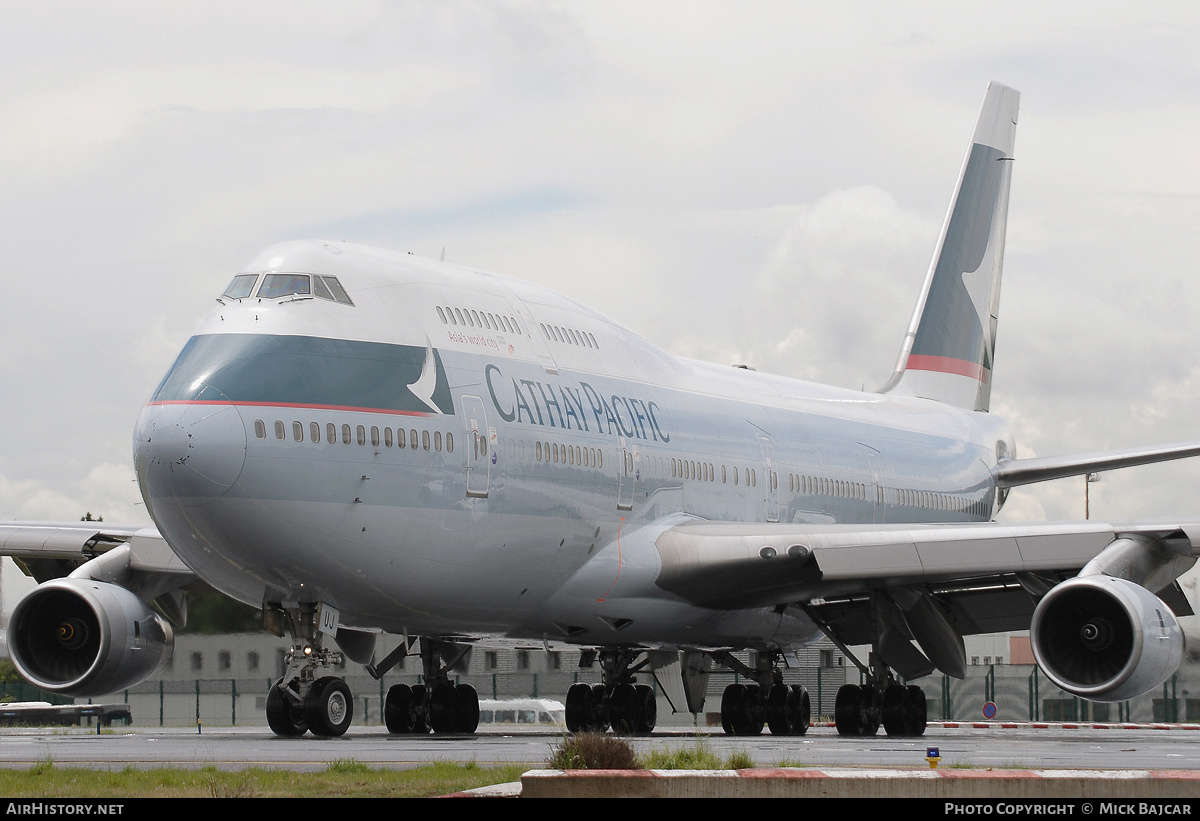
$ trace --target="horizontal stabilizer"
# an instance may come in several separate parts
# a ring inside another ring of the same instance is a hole
[[[1042,457],[1002,461],[993,469],[992,474],[997,488],[1005,488],[1096,472],[1173,460],[1200,455],[1200,443],[1191,442],[1168,445],[1052,457]]]

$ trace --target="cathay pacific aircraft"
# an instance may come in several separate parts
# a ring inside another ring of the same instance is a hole
[[[792,650],[825,634],[841,647],[868,646],[863,685],[845,685],[836,696],[836,725],[842,734],[920,735],[925,729],[925,694],[901,683],[937,671],[963,677],[964,635],[1029,628],[1038,665],[1058,687],[1090,700],[1123,700],[1157,687],[1179,666],[1184,643],[1176,617],[1192,613],[1175,580],[1200,556],[1200,520],[1001,524],[993,521],[1012,486],[1200,454],[1200,443],[1053,458],[1019,459],[1006,423],[988,412],[1019,94],[995,83],[989,87],[893,376],[878,393],[855,392],[682,359],[565,296],[512,278],[403,254],[329,241],[292,242],[268,248],[235,275],[143,408],[134,433],[135,470],[154,529],[87,523],[0,526],[0,552],[18,558],[40,584],[13,611],[8,637],[12,659],[26,679],[47,690],[78,697],[110,693],[149,677],[172,653],[172,628],[187,618],[179,587],[197,577],[262,611],[266,628],[292,642],[285,675],[269,689],[266,718],[279,736],[340,736],[352,722],[353,698],[335,666],[347,657],[380,677],[408,653],[420,654],[424,685],[391,687],[384,703],[391,733],[474,732],[479,717],[476,690],[451,679],[481,642],[515,640],[582,647],[584,665],[599,665],[603,683],[573,685],[565,696],[568,728],[648,733],[657,723],[654,693],[636,674],[679,677],[689,710],[701,711],[707,675],[715,662],[742,673],[720,700],[724,729],[733,735],[804,734],[809,724],[808,693],[783,683],[779,665]],[[386,658],[374,652],[380,632],[404,637]]]

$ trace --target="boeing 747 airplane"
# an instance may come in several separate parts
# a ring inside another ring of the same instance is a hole
[[[726,733],[801,735],[809,725],[808,693],[782,682],[783,656],[824,634],[844,649],[868,645],[863,685],[845,685],[836,696],[836,725],[842,734],[920,735],[925,729],[925,694],[901,683],[937,671],[965,675],[964,634],[1029,629],[1038,665],[1058,687],[1087,699],[1119,701],[1155,688],[1178,667],[1184,645],[1176,616],[1192,613],[1175,580],[1200,557],[1200,520],[1002,524],[993,521],[1012,486],[1200,454],[1200,443],[1022,461],[1004,422],[988,412],[1018,94],[990,85],[893,376],[878,393],[856,392],[678,358],[584,306],[542,287],[466,267],[338,242],[292,242],[268,248],[235,275],[142,410],[133,436],[136,473],[154,529],[89,523],[0,526],[0,552],[16,557],[40,584],[13,611],[8,637],[12,659],[26,679],[51,692],[88,697],[121,690],[151,675],[172,653],[172,623],[187,618],[179,587],[198,576],[229,596],[262,609],[265,627],[292,642],[285,675],[268,691],[267,720],[277,735],[340,736],[352,722],[353,698],[333,667],[346,657],[380,677],[408,653],[420,653],[424,685],[391,687],[384,713],[390,732],[474,732],[479,717],[476,690],[450,678],[487,638],[580,646],[585,664],[600,664],[602,684],[575,684],[565,696],[568,728],[648,733],[656,723],[655,695],[635,674],[680,675],[689,710],[701,711],[708,672],[715,662],[738,670],[745,681],[725,688],[720,710]],[[380,632],[404,637],[397,650],[379,659],[374,646]]]

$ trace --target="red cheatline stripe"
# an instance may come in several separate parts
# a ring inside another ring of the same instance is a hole
[[[989,377],[989,371],[979,364],[949,357],[910,354],[906,365],[907,369],[932,371],[962,375],[975,379],[981,382],[987,382]]]
[[[168,405],[181,404],[204,405],[229,405],[251,407],[265,407],[339,411],[352,412],[362,412],[405,416],[428,417],[438,415],[432,412],[412,411],[392,409],[301,403],[259,402],[240,401],[230,402],[222,401],[163,400],[146,403],[150,405]]]

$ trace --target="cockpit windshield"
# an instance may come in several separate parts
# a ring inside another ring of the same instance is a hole
[[[288,296],[301,298],[314,296],[318,298],[352,306],[355,305],[337,278],[333,276],[292,273],[271,273],[264,276],[257,292],[258,299],[275,299]],[[231,285],[227,295],[237,287],[240,294],[243,290],[247,296],[253,287],[256,275],[239,275]],[[241,281],[244,277],[248,277],[248,283],[243,287]]]
[[[311,295],[309,275],[301,274],[267,274],[264,278],[258,292],[258,297],[262,299],[270,299],[293,295]]]
[[[223,294],[223,295],[233,299],[242,299],[248,297],[252,291],[255,283],[258,278],[258,274],[242,274],[235,276]]]

